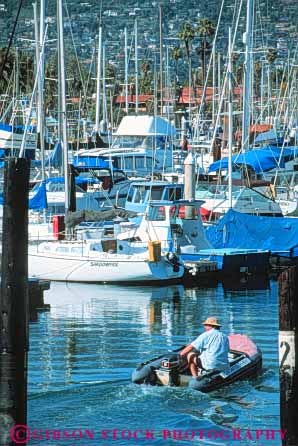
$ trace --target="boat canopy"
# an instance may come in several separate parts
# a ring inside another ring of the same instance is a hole
[[[176,134],[176,130],[167,120],[160,117],[156,117],[145,115],[138,116],[127,116],[123,118],[115,134],[117,136],[173,136]]]
[[[110,168],[110,164],[109,160],[107,160],[99,156],[78,156],[74,157],[73,162],[74,167],[79,168],[105,168],[109,169]]]
[[[292,147],[280,148],[273,146],[266,146],[265,148],[259,149],[253,149],[246,152],[235,155],[232,158],[232,165],[237,166],[246,165],[251,167],[256,173],[264,172],[276,168],[281,168],[285,167],[285,162],[298,156],[298,147]],[[228,158],[224,158],[211,164],[208,169],[209,173],[222,169],[227,170],[228,168]]]
[[[77,185],[84,184],[91,184],[98,183],[100,180],[94,177],[86,177],[76,176],[75,178],[75,182]],[[55,183],[64,184],[64,177],[51,177],[53,178],[48,178],[45,180],[47,184],[48,183]]]
[[[237,212],[231,209],[218,221],[217,225],[209,227],[206,231],[207,238],[214,248],[249,248],[254,249],[269,250],[276,255],[288,257],[298,257],[298,220],[292,218],[280,217],[273,217],[253,216],[246,214]]]

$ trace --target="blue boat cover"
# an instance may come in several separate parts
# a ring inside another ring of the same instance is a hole
[[[78,176],[76,177],[75,178],[75,183],[79,185],[80,184],[94,184],[100,182],[100,180],[96,178],[92,177],[82,177]],[[64,184],[64,177],[52,177],[46,179],[45,182],[48,183]]]
[[[271,217],[253,216],[246,214],[237,212],[231,209],[223,216],[215,226],[209,227],[206,231],[207,238],[214,248],[244,248],[270,250],[273,254],[290,257],[298,257],[298,219],[282,217]]]
[[[41,209],[45,209],[47,208],[47,204],[46,187],[45,181],[42,181],[35,195],[30,199],[29,200],[29,209],[33,209],[37,210]]]
[[[46,192],[45,181],[44,181],[42,182],[41,182],[39,187],[35,195],[30,199],[29,200],[29,204],[28,202],[29,209],[33,209],[38,210],[47,208],[47,201]],[[4,205],[3,195],[4,194],[0,193],[0,205]]]
[[[80,168],[109,168],[109,161],[102,158],[103,157],[95,156],[89,156],[91,157],[85,156],[76,156],[78,157],[74,157],[73,162],[74,167]]]
[[[60,168],[58,167],[62,166],[62,150],[61,143],[57,142],[54,147],[50,155],[46,161],[46,166],[51,166],[56,168]]]
[[[261,149],[253,149],[246,152],[242,153],[232,156],[232,163],[234,166],[247,165],[251,167],[256,173],[264,172],[278,167],[285,168],[285,162],[298,156],[298,147],[289,147],[283,148],[272,146],[267,146]],[[228,158],[224,158],[211,164],[208,169],[209,173],[216,171],[220,169],[228,169]]]

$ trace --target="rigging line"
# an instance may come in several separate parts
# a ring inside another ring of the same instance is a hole
[[[16,28],[21,10],[23,2],[23,0],[20,0],[20,2],[17,13],[15,21],[13,27],[10,37],[9,41],[4,58],[2,65],[0,69],[0,79],[1,79],[3,74],[4,68],[7,62],[9,53],[13,40]]]
[[[212,47],[212,53],[214,54],[218,32],[224,5],[225,1],[226,0],[222,0],[221,8],[220,11],[218,19]],[[210,57],[207,69],[206,75],[205,82],[203,87],[202,98],[204,98],[206,94],[208,79],[211,67],[211,60],[214,64],[213,58],[211,57]],[[202,100],[199,108],[198,115],[196,121],[195,134],[198,138],[198,125],[202,111],[203,104]]]
[[[89,70],[86,85],[86,91],[88,91],[89,84],[91,77],[92,68],[94,63],[95,57],[95,46],[92,51],[91,61]],[[86,106],[87,102],[87,94],[84,94],[81,106],[83,111]]]
[[[80,79],[82,83],[84,96],[88,95],[87,94],[81,69],[81,64],[80,64],[74,39],[72,28],[72,24],[69,13],[67,4],[67,0],[65,0],[64,3],[67,16],[70,26],[70,31],[72,42],[74,48],[75,56],[78,67]]]
[[[222,108],[224,100],[224,92],[226,87],[228,75],[227,77],[227,71],[225,71],[224,78],[222,85],[222,89],[221,90],[222,92],[218,109],[218,111],[215,126],[215,130],[218,126],[220,117],[220,112]],[[240,18],[241,10],[242,10],[243,0],[241,0],[238,13],[237,20],[235,25],[235,29],[232,41],[232,52],[234,47],[236,38],[237,30]],[[213,133],[211,141],[210,148],[212,148],[215,140],[216,133],[214,130]]]

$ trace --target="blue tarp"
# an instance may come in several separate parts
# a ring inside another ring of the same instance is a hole
[[[78,176],[76,177],[75,178],[75,183],[79,185],[80,184],[91,184],[98,183],[100,180],[96,178],[92,177],[82,177]],[[64,177],[53,177],[45,180],[47,184],[48,183],[55,183],[64,184]]]
[[[47,202],[46,191],[45,182],[42,182],[39,187],[35,195],[30,199],[29,200],[29,204],[28,202],[29,209],[33,209],[37,210],[42,209],[46,209],[47,207]],[[1,192],[0,197],[0,205],[4,205],[3,195]]]
[[[74,157],[73,163],[74,167],[81,168],[109,168],[110,164],[108,160],[103,159],[102,157],[96,156],[89,156],[91,157],[85,156],[76,156],[78,157]]]
[[[57,142],[54,147],[54,148],[45,163],[46,166],[50,166],[52,167],[59,168],[62,164],[62,151],[61,144],[58,142]]]
[[[235,155],[232,158],[232,163],[234,166],[247,165],[251,167],[256,173],[264,172],[278,167],[285,167],[285,162],[298,156],[298,147],[289,147],[283,148],[272,146],[267,146],[261,149],[253,149],[246,152]],[[228,158],[224,158],[211,164],[208,169],[209,173],[216,171],[220,169],[228,169]]]
[[[231,209],[223,216],[215,226],[209,227],[206,231],[207,238],[214,248],[243,248],[269,250],[274,254],[283,256],[298,257],[298,219],[282,217],[269,217],[253,216],[246,214],[237,212]]]
[[[45,209],[47,208],[47,204],[46,187],[45,181],[42,181],[38,189],[36,194],[30,199],[29,200],[29,209],[34,209],[36,210],[41,209]]]
[[[255,137],[255,143],[259,143],[267,141],[278,140],[278,136],[276,130],[274,129],[270,129],[269,131],[261,133]]]

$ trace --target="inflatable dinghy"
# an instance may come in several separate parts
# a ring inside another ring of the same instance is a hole
[[[182,347],[175,351],[150,360],[139,365],[134,371],[132,375],[132,379],[133,383],[140,384],[167,386],[179,386],[184,387],[188,386],[196,390],[203,392],[208,392],[213,391],[242,379],[250,378],[256,375],[260,370],[262,366],[262,356],[261,352],[250,338],[244,335],[234,334],[229,336],[230,351],[229,352],[229,368],[223,371],[216,370],[204,371],[200,371],[197,377],[193,377],[185,360],[178,353],[185,347]]]

